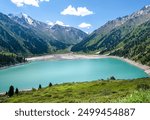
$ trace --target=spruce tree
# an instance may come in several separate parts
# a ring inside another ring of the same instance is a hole
[[[11,97],[14,95],[14,87],[11,85],[8,92],[8,96]]]
[[[49,84],[49,87],[53,86],[52,85],[51,81]]]
[[[16,94],[18,95],[19,94],[19,90],[20,89],[16,88],[15,93]]]
[[[40,83],[39,85],[39,89],[43,88],[42,87]]]

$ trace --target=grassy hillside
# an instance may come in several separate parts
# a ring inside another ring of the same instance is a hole
[[[109,54],[128,58],[142,63],[143,64],[150,65],[150,7],[144,7],[143,9],[139,10],[139,11],[127,16],[118,18],[114,20],[108,22],[104,25],[98,29],[96,30],[84,40],[72,47],[72,51],[75,52],[95,53],[104,54]]]
[[[84,47],[87,49],[82,49],[81,51],[88,53],[96,53],[98,50],[100,54],[107,54],[114,55],[122,57],[125,57],[139,62],[143,64],[150,65],[150,20],[139,26],[134,28],[130,28],[130,27],[126,25],[126,27],[124,26],[119,27],[116,29],[115,29],[108,34],[99,41],[99,43],[96,43],[90,46],[91,48],[87,47],[89,46]],[[73,49],[77,47],[76,46],[79,47],[84,46],[82,45],[80,46],[81,43],[80,43],[73,47]],[[95,41],[93,40],[89,41],[93,43]],[[87,45],[86,43],[85,45]]]
[[[24,102],[29,103],[33,102],[40,103],[60,103],[64,102],[71,103],[76,102],[74,103],[88,102],[86,103],[99,102],[137,102],[150,103],[150,78],[142,78],[144,79],[128,80],[106,80],[108,81],[100,80],[91,82],[73,83],[66,83],[58,85],[55,85],[51,87],[48,87],[37,90],[34,89],[34,90],[26,92],[20,92],[19,95],[14,95],[13,97],[9,97],[5,95],[1,95],[0,98],[0,102]]]
[[[150,21],[147,22],[141,25],[128,34],[125,38],[123,38],[122,42],[118,44],[115,48],[115,50],[110,54],[120,56],[127,57],[136,61],[138,61],[142,63],[142,64],[146,64],[150,66]]]
[[[112,49],[121,42],[122,38],[126,37],[133,29],[142,24],[150,20],[150,7],[145,7],[140,10],[136,12],[133,13],[133,14],[122,17],[120,17],[116,19],[109,21],[105,24],[96,30],[91,33],[86,39],[82,41],[78,44],[75,45],[72,49],[73,52],[78,51],[89,52],[94,51],[92,52],[101,51],[99,52],[106,50],[110,50]],[[143,14],[138,14],[141,13]]]

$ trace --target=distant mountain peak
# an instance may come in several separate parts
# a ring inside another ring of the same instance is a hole
[[[20,14],[15,14],[17,15],[13,14],[8,14],[9,17],[13,19],[14,18],[21,19],[28,23],[29,25],[33,25],[34,20],[29,16],[26,14],[21,12]]]
[[[31,25],[33,25],[33,19],[31,17],[24,13],[20,13],[18,16],[18,17],[23,18],[24,18],[27,23]]]
[[[17,15],[18,17],[23,18],[28,18],[30,17],[26,14],[21,12],[21,13]]]
[[[142,8],[145,9],[149,9],[150,7],[150,5],[146,5]]]
[[[123,44],[127,41],[124,41],[128,36],[132,30],[134,33],[134,29],[147,22],[150,21],[150,5],[146,5],[148,6],[145,6],[141,9],[131,14],[121,17],[116,18],[116,19],[109,21],[99,28],[93,32],[87,37],[84,40],[72,47],[72,51],[76,51],[91,52],[95,52],[99,51],[102,54],[112,50],[119,50],[117,49],[121,47],[118,45],[122,45],[123,42]],[[149,26],[145,31],[141,31],[142,34],[139,34],[140,37],[136,37],[137,40],[143,38],[141,37],[143,33],[147,32],[147,36],[149,32]],[[146,24],[142,26],[146,26],[148,24]],[[140,29],[142,30],[144,27]],[[129,40],[131,39],[130,37]],[[131,44],[133,43],[128,43]],[[137,34],[139,33],[135,33]],[[134,35],[136,36],[138,35]],[[125,50],[124,52],[126,52]],[[134,40],[134,37],[133,38]]]
[[[140,17],[142,15],[146,15],[150,13],[150,5],[145,5],[147,6],[144,6],[141,10],[137,11],[130,15],[122,16],[124,17],[119,17],[113,20],[109,21],[108,22],[106,25],[110,24],[114,24],[115,27],[119,26],[123,24],[127,21],[131,19],[135,19],[136,17]]]

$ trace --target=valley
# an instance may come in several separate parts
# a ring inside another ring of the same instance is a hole
[[[23,13],[17,15],[11,14],[6,15],[1,13],[0,16],[0,51],[8,52],[13,53],[17,55],[21,55],[25,57],[37,56],[46,54],[50,54],[72,52],[88,54],[97,54],[106,55],[104,54],[127,58],[149,66],[150,64],[150,34],[150,7],[148,4],[138,11],[133,13],[133,14],[118,18],[114,20],[108,22],[104,25],[90,34],[89,36],[84,32],[78,29],[71,27],[63,26],[56,24],[52,26],[34,19],[31,17]]]
[[[45,102],[61,102],[63,103],[67,102],[71,103],[75,102],[79,103],[84,102],[126,102],[150,102],[150,27],[150,5],[147,5],[131,14],[111,20],[89,34],[79,29],[80,25],[77,28],[62,24],[62,25],[56,23],[51,25],[45,22],[39,21],[24,13],[16,14],[8,14],[0,13],[0,88],[0,102],[4,103],[6,102],[10,103],[21,102],[36,102],[40,103]],[[15,94],[11,98],[8,94],[8,90],[11,84],[14,88],[19,89],[19,93]]]

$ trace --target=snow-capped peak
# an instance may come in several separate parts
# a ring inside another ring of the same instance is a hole
[[[16,15],[12,14],[8,14],[9,17],[16,20],[17,19],[22,19],[28,23],[29,25],[33,25],[34,21],[31,17],[24,13],[21,13]]]
[[[45,23],[38,21],[34,19],[28,15],[24,13],[19,13],[21,14],[8,14],[8,17],[15,21],[16,22],[22,25],[23,26],[24,26],[28,28],[35,27],[39,29],[48,28],[50,27]]]
[[[28,15],[24,13],[21,12],[20,14],[16,14],[12,15],[15,17],[22,18],[28,18]]]
[[[150,7],[150,5],[146,5],[145,7],[146,9]]]
[[[31,25],[33,24],[33,19],[31,17],[24,13],[22,13],[17,16],[20,18],[24,18],[27,23]]]
[[[150,9],[150,5],[147,5],[143,7],[142,10],[145,10]]]
[[[22,16],[27,19],[29,18],[27,14],[23,13],[21,13],[21,17]]]
[[[28,17],[27,19],[26,17],[27,22],[31,25],[33,24],[33,20],[32,19]]]

